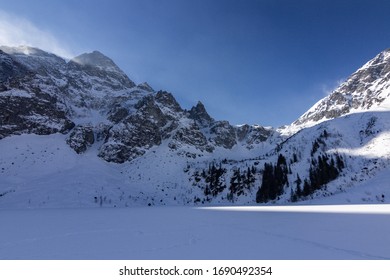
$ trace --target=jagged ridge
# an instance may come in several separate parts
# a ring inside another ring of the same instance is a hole
[[[189,111],[182,109],[171,93],[163,91],[156,92],[146,83],[136,86],[118,66],[109,58],[97,51],[80,55],[67,62],[61,58],[38,49],[27,47],[12,48],[8,47],[1,47],[2,83],[0,102],[5,109],[0,116],[2,123],[0,132],[1,138],[11,135],[25,133],[48,134],[59,132],[67,133],[75,127],[71,132],[67,141],[78,153],[84,152],[91,146],[90,133],[83,132],[91,130],[98,140],[95,142],[100,146],[97,155],[107,161],[122,163],[143,155],[149,149],[166,141],[173,152],[183,153],[187,146],[194,147],[200,154],[213,151],[218,147],[229,149],[239,144],[246,145],[251,149],[254,142],[262,142],[271,134],[271,130],[255,127],[245,130],[231,125],[225,121],[214,121],[200,102]],[[22,108],[22,114],[15,108]],[[197,152],[191,152],[192,156],[196,156]],[[30,121],[27,126],[26,118]]]

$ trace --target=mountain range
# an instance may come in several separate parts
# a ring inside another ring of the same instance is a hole
[[[233,125],[226,121],[216,120],[209,115],[204,105],[200,101],[189,110],[183,109],[172,94],[162,90],[156,91],[147,82],[137,85],[109,58],[97,51],[80,55],[68,61],[54,54],[30,46],[11,47],[1,46],[0,54],[0,208],[79,207],[124,207],[144,205],[225,205],[229,204],[252,205],[258,203],[385,203],[389,201],[390,191],[388,184],[390,165],[390,50],[385,50],[361,67],[329,95],[318,102],[292,124],[278,128],[256,125]]]

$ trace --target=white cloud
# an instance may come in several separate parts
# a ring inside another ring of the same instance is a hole
[[[39,48],[46,51],[54,53],[65,58],[69,58],[73,57],[73,54],[65,48],[63,43],[61,43],[49,32],[41,29],[28,20],[8,13],[4,11],[0,10],[0,45],[12,46],[16,46],[25,45]]]

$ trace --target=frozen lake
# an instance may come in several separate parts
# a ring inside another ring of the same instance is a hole
[[[162,259],[335,259],[390,259],[390,205],[349,205],[347,206],[308,206],[200,208],[174,207],[75,209],[0,210],[0,259]]]

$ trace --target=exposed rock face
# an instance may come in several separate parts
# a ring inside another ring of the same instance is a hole
[[[236,132],[233,126],[230,125],[229,122],[225,121],[218,121],[213,124],[210,129],[210,132],[215,135],[211,138],[215,145],[220,146],[221,146],[227,149],[231,149],[236,143],[237,145],[236,138]]]
[[[127,108],[123,108],[123,107],[118,106],[114,108],[113,108],[109,115],[108,114],[108,119],[114,123],[118,123],[125,119],[125,118],[129,116],[129,111]]]
[[[272,134],[272,130],[271,129],[267,129],[261,126],[255,125],[257,126],[242,125],[237,128],[237,141],[246,143],[248,148],[252,148],[256,145],[266,141],[270,136]]]
[[[72,131],[69,135],[67,139],[67,144],[79,154],[85,152],[89,146],[90,147],[95,141],[94,132],[91,126],[83,126],[77,125]]]
[[[214,119],[210,117],[205,108],[203,104],[199,101],[196,106],[192,107],[190,111],[189,112],[189,118],[194,120],[201,126],[207,126],[214,121]]]
[[[171,110],[171,113],[176,114],[174,113],[179,113],[183,112],[183,110],[178,103],[171,93],[169,93],[165,91],[158,91],[156,94],[156,101],[162,105],[162,106],[167,108],[167,109]]]
[[[169,144],[169,148],[176,150],[184,145],[188,145],[196,147],[201,151],[213,152],[214,148],[208,141],[204,135],[199,129],[196,123],[190,123],[189,127],[182,127],[176,130],[171,142]]]
[[[0,139],[10,135],[26,133],[33,133],[41,135],[46,135],[59,132],[62,133],[66,133],[74,127],[74,123],[67,117],[65,112],[57,106],[55,98],[49,95],[38,92],[36,93],[30,93],[23,90],[11,90],[0,93]]]
[[[351,113],[383,106],[383,102],[390,96],[390,91],[388,90],[390,86],[390,49],[382,52],[354,73],[342,84],[328,96],[323,99],[316,104],[296,121],[293,124],[300,125],[307,123],[316,123],[320,121],[339,117]]]
[[[27,47],[10,48],[0,46],[0,138],[15,134],[28,133],[45,134],[58,133],[68,133],[67,144],[78,153],[84,153],[92,144],[97,143],[99,157],[110,162],[122,163],[141,156],[151,148],[162,145],[165,140],[172,152],[194,156],[194,149],[202,153],[211,153],[217,148],[231,149],[240,141],[257,143],[253,138],[262,141],[266,139],[266,132],[257,137],[251,125],[245,130],[231,125],[226,121],[215,121],[207,112],[201,101],[189,111],[183,110],[171,93],[164,91],[155,92],[147,83],[136,85],[126,75],[111,59],[96,51],[78,56],[68,62],[57,56],[35,48]]]
[[[161,144],[163,137],[163,128],[168,123],[168,119],[157,104],[155,96],[147,95],[138,102],[134,107],[136,111],[135,113],[123,118],[120,122],[114,125],[110,128],[108,136],[100,150],[99,155],[101,157],[108,161],[118,162],[120,163],[126,160],[130,160],[145,153],[145,150],[149,149],[153,146]],[[126,115],[122,108],[123,116]]]
[[[146,82],[143,83],[136,86],[142,90],[149,92],[154,92],[153,88]]]
[[[3,91],[7,89],[7,83],[9,86],[9,81],[16,78],[21,78],[28,73],[28,69],[16,61],[9,55],[5,53],[0,49],[0,80],[1,86],[0,91]]]

